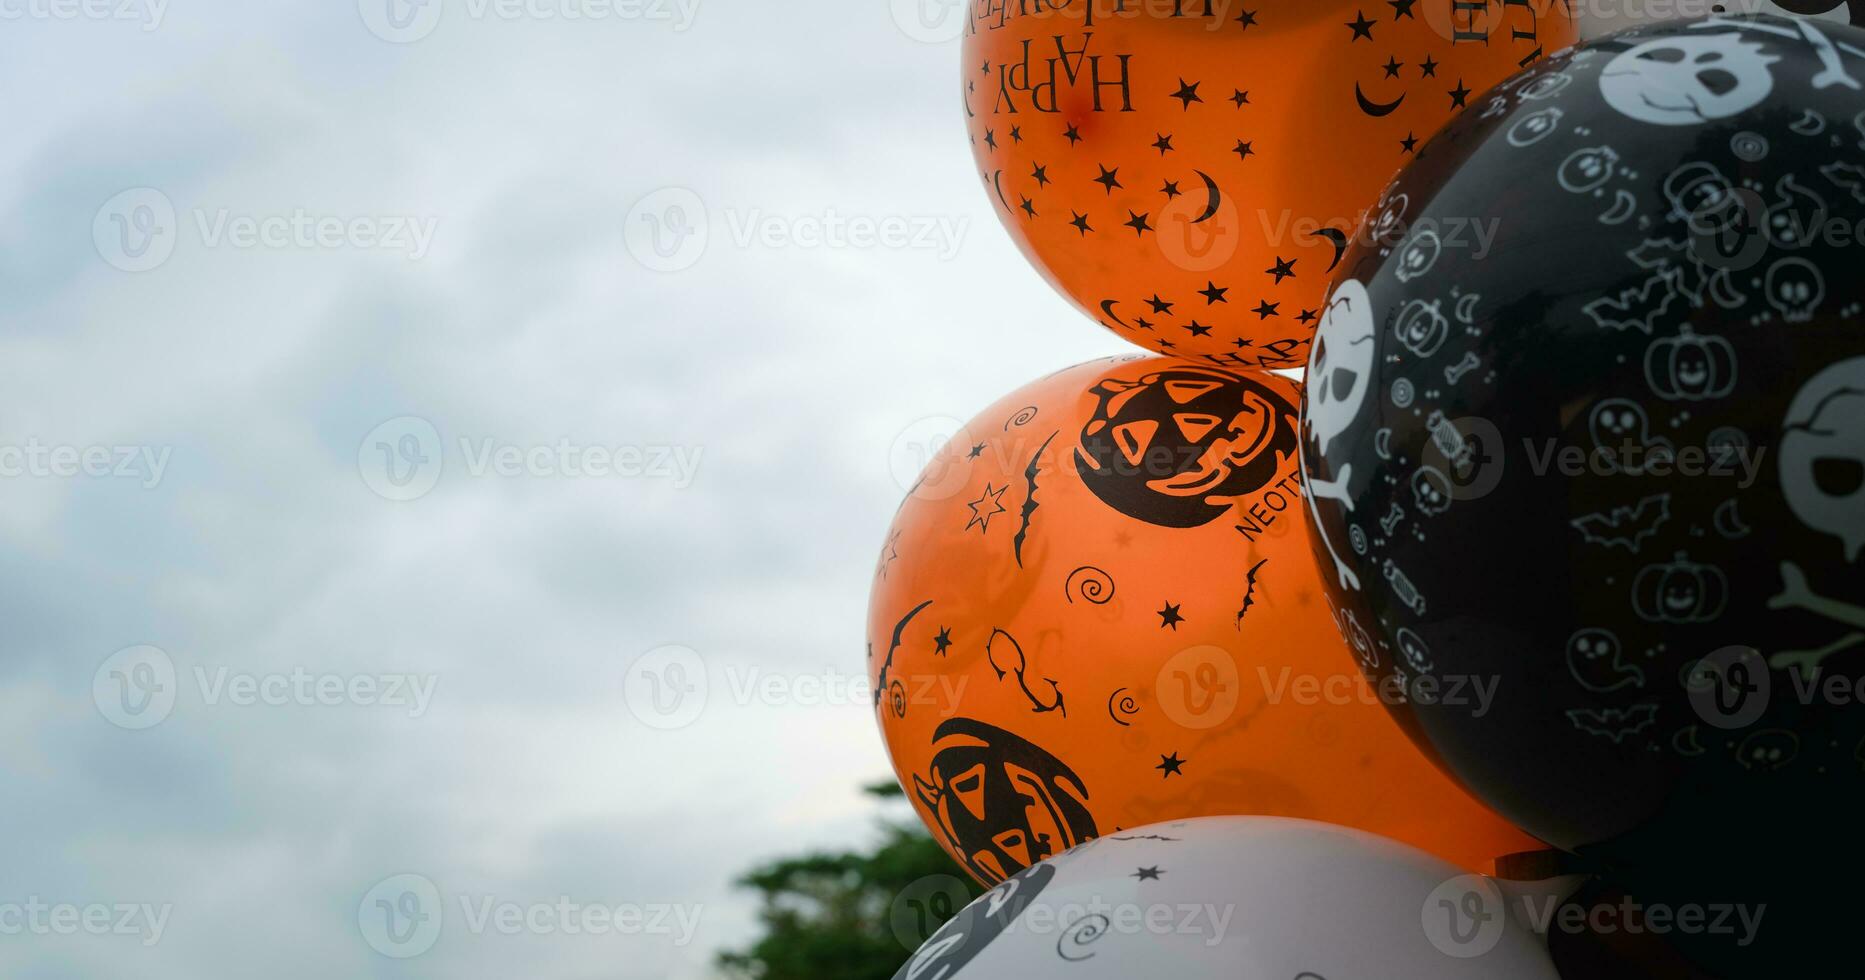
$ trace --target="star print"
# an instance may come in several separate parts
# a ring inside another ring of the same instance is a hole
[[[1161,629],[1170,628],[1176,632],[1178,624],[1185,621],[1180,611],[1182,606],[1169,603],[1166,603],[1163,609],[1157,613],[1162,619]]]
[[[1046,174],[1046,167],[1042,165],[1035,165],[1032,177],[1038,182],[1039,187],[1047,185],[1050,181]]]
[[[1421,77],[1435,77],[1438,64],[1436,61],[1428,56],[1425,61],[1421,63]]]
[[[1149,868],[1138,868],[1133,876],[1140,881],[1153,880],[1160,880],[1164,872],[1157,866]]]
[[[986,448],[986,444],[981,443],[973,446],[968,455],[967,459],[976,459],[981,457]]]
[[[1123,224],[1128,227],[1134,228],[1136,235],[1142,235],[1147,231],[1153,230],[1148,221],[1149,214],[1136,213],[1130,210],[1130,221]]]
[[[1021,135],[1020,127],[1012,127],[1010,134],[1014,143],[1021,143],[1023,139]]]
[[[1467,100],[1471,92],[1464,84],[1460,77],[1457,87],[1449,93],[1453,108],[1467,108]]]
[[[1254,346],[1253,341],[1247,340],[1242,338],[1233,339],[1233,346],[1239,349]]]
[[[1181,77],[1179,81],[1179,89],[1171,95],[1172,98],[1179,99],[1182,104],[1182,109],[1188,110],[1191,103],[1196,102],[1203,103],[1202,98],[1198,95],[1197,90],[1202,82],[1188,83]]]
[[[1195,337],[1207,336],[1211,335],[1212,327],[1200,324],[1196,320],[1192,320],[1185,328]]]
[[[1162,778],[1168,778],[1174,774],[1183,775],[1182,770],[1185,761],[1178,758],[1176,751],[1169,756],[1162,756],[1162,762],[1156,769],[1163,771],[1164,775]]]
[[[1151,305],[1155,314],[1167,315],[1171,315],[1171,310],[1175,304],[1164,301],[1156,293],[1151,299],[1143,301]]]
[[[1416,19],[1412,8],[1417,0],[1388,0],[1389,5],[1395,9],[1394,17],[1395,21],[1401,18]]]
[[[1265,273],[1275,277],[1275,284],[1280,285],[1284,279],[1294,277],[1293,266],[1297,260],[1286,260],[1278,255],[1274,266]]]
[[[1125,531],[1117,533],[1114,540],[1117,547],[1124,549],[1131,546],[1133,540],[1131,534]]]
[[[1254,154],[1253,143],[1239,140],[1232,152],[1238,153],[1241,159],[1245,159]]]
[[[1082,137],[1080,135],[1076,125],[1070,124],[1065,131],[1064,136],[1072,145],[1081,141]]]
[[[1248,28],[1257,24],[1256,15],[1255,11],[1243,10],[1236,20],[1241,24],[1243,30],[1247,30]]]
[[[1082,236],[1093,230],[1086,215],[1077,213],[1071,212],[1074,216],[1070,224],[1075,227]]]
[[[1386,78],[1395,78],[1399,77],[1399,72],[1404,63],[1398,61],[1396,57],[1392,57],[1383,67],[1386,73]]]
[[[997,150],[998,146],[994,132],[987,129],[985,140],[986,144],[993,150]]]
[[[1279,316],[1279,303],[1270,303],[1266,300],[1259,302],[1258,306],[1253,311],[1259,316],[1259,320],[1265,320],[1271,317]]]
[[[1221,302],[1228,303],[1227,296],[1228,288],[1217,287],[1214,282],[1208,280],[1207,289],[1197,291],[1207,299],[1207,305],[1214,305]]]
[[[935,637],[936,648],[935,653],[939,656],[945,656],[948,649],[952,644],[951,631],[949,627],[942,627]]]
[[[1034,218],[1038,216],[1037,212],[1033,205],[1033,201],[1027,197],[1023,197],[1020,207],[1030,218]]]
[[[1298,321],[1303,324],[1308,324],[1318,321],[1318,310],[1305,310],[1298,316]]]
[[[964,530],[969,530],[974,526],[979,526],[982,533],[988,533],[988,523],[992,517],[1007,510],[1002,500],[1009,488],[1008,482],[1005,488],[995,490],[989,482],[979,500],[967,503],[972,515]]]
[[[982,63],[981,72],[983,74],[989,74],[990,66],[989,61],[987,60]]]
[[[1117,179],[1118,167],[1111,170],[1103,166],[1097,165],[1101,172],[1100,176],[1093,180],[1103,185],[1107,193],[1111,195],[1112,190],[1123,186]]]
[[[1158,343],[1159,347],[1162,352],[1167,352],[1174,348],[1176,345],[1169,341],[1161,339]]]
[[[1171,200],[1182,194],[1177,182],[1166,181],[1161,191]]]
[[[1353,32],[1353,37],[1350,42],[1362,39],[1373,41],[1372,28],[1375,22],[1368,20],[1362,11],[1356,11],[1356,19],[1346,24]]]
[[[1239,108],[1250,103],[1249,94],[1246,90],[1237,89],[1234,93],[1230,100]]]
[[[1137,328],[1150,331],[1153,327],[1153,324],[1142,316],[1135,316],[1134,323]]]
[[[1158,149],[1162,156],[1167,152],[1175,149],[1172,145],[1171,136],[1167,134],[1159,134],[1156,141],[1151,145],[1155,148]]]
[[[1405,139],[1401,141],[1404,153],[1414,153],[1418,140],[1412,132],[1408,131],[1408,135]]]

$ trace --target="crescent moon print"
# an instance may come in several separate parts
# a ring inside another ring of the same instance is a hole
[[[1391,114],[1401,107],[1406,97],[1403,92],[1396,100],[1383,104],[1375,102],[1368,97],[1358,82],[1355,82],[1355,96],[1361,112],[1370,117],[1382,118]]]
[[[1425,139],[1470,107],[1471,96],[1578,38],[1570,4],[1556,1],[1384,0],[1322,13],[1315,2],[1260,4],[1066,2],[1042,4],[966,3],[961,85],[973,157],[1003,224],[1039,271],[1085,313],[1146,350],[1233,368],[1296,368],[1306,362],[1328,281],[1348,249],[1348,231],[1338,228],[1374,200],[1392,171],[1417,154]],[[1334,226],[1323,230],[1278,228],[1243,211],[1245,200],[1262,213],[1319,217]],[[1311,53],[1315,68],[1294,70],[1286,52]]]
[[[1208,198],[1206,209],[1201,215],[1193,220],[1192,224],[1201,224],[1209,220],[1217,215],[1223,203],[1223,197],[1219,186],[1215,180],[1202,171],[1193,171],[1205,182]]]
[[[1010,213],[1012,209],[1005,195],[1002,183],[1003,171],[1004,170],[1000,169],[993,175],[992,182],[999,201],[1002,205],[1006,213]]]
[[[1338,265],[1346,253],[1349,243],[1348,235],[1343,231],[1330,227],[1324,227],[1315,233],[1330,243],[1334,247],[1334,252],[1326,271],[1331,274]]]

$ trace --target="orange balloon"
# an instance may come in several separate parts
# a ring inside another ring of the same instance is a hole
[[[1006,0],[973,0],[964,44],[963,95],[975,157],[996,210],[1026,255],[1055,287],[1103,325],[1145,348],[1234,367],[1302,366],[1330,275],[1384,185],[1426,140],[1464,106],[1481,112],[1480,93],[1534,59],[1575,42],[1578,33],[1564,0],[1059,0],[1029,4]]]
[[[869,614],[869,672],[881,729],[900,782],[936,839],[987,885],[1098,835],[1179,818],[1249,814],[1310,818],[1352,826],[1401,840],[1481,872],[1499,855],[1542,847],[1473,801],[1410,745],[1361,674],[1332,619],[1308,542],[1297,459],[1298,385],[1271,373],[1233,373],[1176,359],[1139,355],[1085,363],[1039,380],[988,408],[936,454],[893,520],[875,576]]]

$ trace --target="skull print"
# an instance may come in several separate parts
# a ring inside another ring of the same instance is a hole
[[[1774,88],[1771,66],[1780,59],[1764,52],[1761,46],[1735,33],[1696,36],[1671,36],[1645,41],[1616,56],[1601,75],[1601,91],[1607,102],[1620,113],[1643,122],[1669,126],[1694,125],[1738,115],[1763,102]]]
[[[1828,367],[1805,384],[1788,411],[1780,453],[1780,472],[1784,495],[1794,515],[1809,527],[1838,539],[1848,561],[1857,561],[1865,543],[1865,358],[1853,358]]]
[[[1309,373],[1310,392],[1306,420],[1310,435],[1324,456],[1328,454],[1334,440],[1354,423],[1368,397],[1376,343],[1371,299],[1364,285],[1353,279],[1340,283],[1332,296],[1317,331],[1313,364]]]

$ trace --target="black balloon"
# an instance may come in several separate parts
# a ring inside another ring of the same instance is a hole
[[[1760,15],[1643,26],[1556,55],[1480,97],[1393,182],[1337,276],[1313,347],[1302,443],[1316,542],[1338,623],[1380,681],[1410,694],[1394,711],[1417,743],[1497,810],[1543,840],[1580,855],[1652,904],[1769,906],[1753,936],[1701,923],[1678,941],[1730,975],[1770,975],[1836,941],[1823,890],[1861,880],[1865,781],[1865,325],[1865,29]]]

